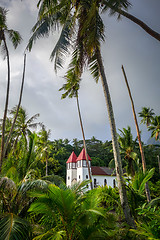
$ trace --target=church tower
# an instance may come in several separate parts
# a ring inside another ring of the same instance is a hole
[[[86,160],[85,149],[83,148],[81,152],[77,158],[77,182],[82,182],[84,180],[89,180],[89,176],[87,164]],[[88,154],[88,157],[90,169],[91,171],[91,159]]]
[[[73,151],[68,160],[66,163],[67,172],[66,179],[66,183],[67,187],[72,185],[77,182],[77,168],[76,164],[77,166],[76,161],[77,157],[75,153],[73,152],[75,151]]]

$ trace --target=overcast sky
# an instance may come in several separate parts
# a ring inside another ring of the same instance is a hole
[[[121,65],[124,65],[132,93],[135,103],[136,113],[140,112],[142,107],[149,107],[154,109],[156,114],[160,116],[160,43],[145,32],[139,26],[124,18],[117,22],[116,16],[109,16],[106,12],[103,16],[105,27],[106,42],[102,45],[102,54],[107,78],[110,90],[116,122],[118,129],[126,128],[129,125],[135,138],[136,134],[130,102],[121,69]],[[58,90],[64,83],[63,76],[66,70],[61,70],[55,75],[53,65],[50,61],[49,56],[59,36],[55,33],[48,38],[44,38],[37,41],[31,53],[27,54],[27,59],[25,83],[22,105],[28,112],[29,117],[37,113],[40,113],[39,121],[43,122],[52,133],[51,139],[67,138],[71,140],[74,138],[82,139],[75,99],[69,99],[61,100],[61,94]],[[0,0],[0,6],[8,8],[8,26],[20,32],[23,38],[22,44],[15,50],[9,45],[11,64],[11,88],[9,105],[9,109],[16,105],[18,101],[23,65],[23,54],[31,33],[31,29],[36,22],[37,16],[36,1],[24,0]],[[84,125],[86,138],[90,138],[93,136],[103,141],[111,139],[109,123],[101,83],[96,84],[90,74],[86,72],[83,77],[79,94],[81,111]],[[160,0],[132,0],[133,7],[128,11],[139,18],[156,31],[160,32]],[[1,56],[0,61],[0,116],[2,116],[6,91],[6,84],[7,70],[6,63]],[[145,142],[151,134],[147,133],[145,126],[139,125],[142,132],[142,138]]]

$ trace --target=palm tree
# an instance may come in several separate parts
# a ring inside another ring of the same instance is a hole
[[[78,91],[80,87],[80,80],[81,80],[77,75],[72,72],[72,69],[70,69],[65,77],[67,81],[67,83],[62,86],[63,87],[59,89],[61,90],[65,90],[65,92],[66,93],[62,94],[62,99],[66,98],[68,96],[70,98],[75,97],[77,102],[78,113],[79,117],[80,123],[83,139],[83,143],[85,151],[86,160],[87,164],[89,177],[90,181],[90,186],[92,190],[93,188],[92,180],[91,176],[91,172],[88,157],[86,144],[85,137],[84,129],[83,125],[82,120],[80,109],[79,103],[78,92]]]
[[[155,116],[153,119],[151,124],[148,129],[150,131],[152,131],[151,136],[151,137],[155,137],[156,140],[160,139],[160,116]]]
[[[134,177],[135,173],[135,168],[137,157],[137,152],[136,154],[134,147],[135,149],[135,145],[137,138],[134,142],[133,139],[133,137],[131,131],[131,127],[130,129],[129,125],[127,129],[123,128],[123,130],[119,130],[121,134],[121,136],[120,134],[118,140],[120,144],[121,153],[125,156],[124,157],[126,163],[126,167],[127,173],[133,177]]]
[[[151,123],[153,118],[153,116],[156,114],[152,111],[154,110],[149,108],[150,107],[146,108],[148,107],[143,107],[141,112],[139,112],[139,116],[142,118],[141,123],[148,125],[147,126],[148,128]]]
[[[62,67],[65,54],[69,51],[72,44],[74,44],[73,49],[77,49],[73,53],[71,63],[75,65],[70,70],[80,78],[84,68],[87,64],[91,72],[96,80],[97,82],[100,76],[101,77],[108,113],[111,130],[114,156],[119,190],[121,203],[127,223],[133,227],[136,226],[135,225],[130,213],[129,205],[128,204],[125,186],[120,155],[115,122],[111,100],[103,63],[100,49],[101,41],[104,41],[104,27],[102,19],[100,15],[101,7],[98,0],[90,1],[77,0],[74,5],[68,1],[49,2],[45,0],[39,0],[39,18],[33,29],[34,32],[27,47],[30,51],[34,42],[40,37],[48,35],[51,28],[57,29],[58,24],[62,25],[62,29],[59,40],[56,45],[51,54],[51,59],[55,58],[55,68]]]
[[[134,118],[137,134],[137,138],[138,138],[139,145],[141,156],[142,163],[144,174],[146,170],[146,164],[144,152],[142,143],[141,138],[139,127],[136,114],[135,110],[134,103],[131,92],[128,82],[127,78],[123,65],[122,66],[122,70],[124,77],[127,88],[131,102],[132,110]],[[151,200],[150,192],[149,187],[147,182],[146,184],[146,191],[147,201],[150,202]]]
[[[38,125],[41,125],[41,123],[35,123],[35,121],[39,116],[39,114],[36,114],[29,118],[28,119],[28,115],[26,111],[23,107],[20,107],[18,113],[17,119],[15,124],[15,128],[14,132],[16,133],[16,143],[20,137],[21,139],[21,137],[25,139],[26,145],[27,147],[27,137],[31,132],[30,128],[31,129],[33,129],[37,128]],[[10,112],[14,119],[17,112],[17,107],[14,107]]]
[[[3,118],[2,131],[1,150],[0,161],[0,171],[1,173],[1,168],[4,155],[4,146],[5,128],[5,124],[7,116],[8,104],[9,99],[10,83],[10,65],[9,52],[6,39],[6,36],[8,36],[14,47],[15,48],[17,48],[18,44],[20,43],[22,39],[20,35],[17,31],[15,31],[12,29],[8,29],[7,24],[7,10],[4,8],[0,7],[0,45],[2,48],[4,52],[4,55],[7,59],[8,74],[7,87],[6,97],[5,104],[4,114]]]
[[[45,161],[46,165],[46,176],[48,176],[48,164],[49,154],[50,154],[53,147],[53,146],[49,140],[49,137],[51,132],[49,129],[48,132],[43,124],[42,129],[38,134],[39,135],[37,141],[36,145],[37,145],[38,158],[40,154],[41,159],[43,159]]]
[[[13,131],[16,121],[18,115],[19,109],[21,105],[23,91],[24,85],[25,72],[26,62],[26,53],[24,56],[24,66],[22,78],[21,88],[20,92],[19,101],[17,107],[17,108],[12,124],[8,135],[7,138],[4,148],[4,156],[5,156],[8,145],[11,138],[11,135]]]

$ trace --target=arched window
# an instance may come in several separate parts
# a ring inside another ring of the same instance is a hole
[[[105,178],[104,180],[104,186],[108,185],[107,184],[107,180]]]
[[[115,189],[116,186],[116,182],[114,178],[113,180],[113,186]]]
[[[95,178],[94,180],[94,188],[98,187],[97,186],[97,183]]]

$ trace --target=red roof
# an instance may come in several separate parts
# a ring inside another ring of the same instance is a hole
[[[76,163],[77,156],[76,155],[74,152],[75,151],[73,151],[70,156],[66,163]]]
[[[92,175],[103,175],[112,176],[116,176],[116,175],[113,168],[104,167],[92,166],[91,169]]]
[[[77,161],[82,160],[86,160],[85,149],[83,148],[81,152],[77,158]],[[87,153],[88,157],[88,160],[92,161],[91,160],[91,159],[89,155]]]

